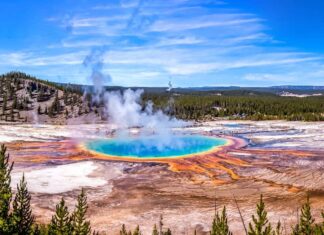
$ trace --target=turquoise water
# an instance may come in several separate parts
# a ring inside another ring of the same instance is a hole
[[[165,139],[160,136],[138,137],[134,138],[112,139],[101,139],[89,141],[85,144],[87,149],[100,153],[120,157],[150,158],[163,158],[183,156],[207,151],[219,146],[226,145],[226,139],[217,138],[198,135],[184,135],[182,136],[173,136],[170,138]]]

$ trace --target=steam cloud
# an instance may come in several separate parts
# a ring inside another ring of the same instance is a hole
[[[103,93],[104,91],[103,89],[105,84],[108,84],[112,80],[110,75],[108,74],[103,73],[104,60],[104,56],[107,50],[104,46],[100,48],[96,48],[92,50],[90,54],[86,56],[83,62],[84,67],[89,67],[91,68],[91,72],[90,79],[94,87],[93,95],[93,101],[99,103],[100,99],[100,97]]]
[[[105,99],[106,101],[105,106],[108,112],[108,116],[111,122],[116,125],[120,128],[141,127],[147,130],[156,130],[175,127],[179,126],[185,123],[174,118],[171,118],[165,114],[160,110],[153,112],[153,102],[148,102],[144,110],[142,110],[141,100],[141,96],[143,93],[142,89],[135,90],[127,89],[124,93],[118,92],[109,92],[105,94]]]
[[[173,137],[172,128],[177,127],[183,127],[189,123],[170,117],[162,112],[161,110],[153,111],[153,102],[148,102],[143,110],[141,103],[141,96],[144,91],[140,89],[135,91],[128,89],[122,93],[120,91],[114,92],[107,92],[105,95],[105,106],[107,113],[110,122],[114,124],[119,128],[119,132],[117,132],[120,138],[125,138],[125,132],[127,135],[127,129],[134,127],[139,127],[141,131],[139,135],[145,136],[154,135],[156,141],[152,142],[152,139],[146,138],[142,138],[142,143],[148,148],[156,148],[161,151],[166,147],[180,148],[183,146],[183,142]]]
[[[162,110],[154,110],[152,102],[145,103],[144,110],[141,101],[141,97],[144,91],[142,89],[134,90],[128,89],[123,92],[120,91],[108,92],[104,89],[104,85],[107,85],[111,80],[111,75],[103,73],[104,57],[106,50],[104,47],[92,50],[90,54],[85,58],[83,63],[85,67],[90,67],[91,71],[90,80],[94,87],[92,94],[92,98],[93,102],[104,105],[103,115],[107,118],[110,124],[114,124],[117,128],[117,136],[121,138],[128,138],[129,128],[136,127],[140,127],[140,134],[145,136],[152,135],[158,136],[158,143],[153,143],[147,138],[143,138],[143,142],[147,141],[143,144],[149,148],[157,148],[160,150],[167,146],[171,146],[181,148],[182,144],[178,141],[176,141],[172,133],[172,128],[177,127],[182,127],[189,124],[185,122],[169,116],[162,112]]]

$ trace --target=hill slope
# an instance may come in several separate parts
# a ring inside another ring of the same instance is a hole
[[[21,72],[11,72],[0,76],[0,118],[1,122],[15,122],[63,124],[71,122],[77,123],[82,122],[96,121],[100,120],[99,112],[94,108],[91,107],[89,98],[83,97],[81,92],[71,88],[61,86],[47,81],[41,80]]]

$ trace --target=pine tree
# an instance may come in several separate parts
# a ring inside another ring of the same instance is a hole
[[[82,115],[82,107],[79,107],[78,112],[78,116]]]
[[[315,225],[315,234],[324,234],[324,212],[321,212],[322,220],[322,222]]]
[[[13,99],[13,101],[12,105],[13,109],[17,109],[17,96],[15,95]]]
[[[301,234],[300,229],[300,228],[299,224],[294,225],[296,226],[292,226],[292,233],[290,234],[294,235],[298,235]]]
[[[17,186],[17,193],[15,196],[13,203],[12,222],[13,230],[15,234],[20,235],[30,234],[32,230],[32,226],[34,221],[34,219],[30,205],[31,196],[30,195],[27,188],[27,183],[26,183],[24,175],[23,176],[20,182]]]
[[[131,235],[131,231],[126,232],[128,231],[127,230],[125,224],[123,224],[121,230],[120,231],[120,235]]]
[[[56,210],[55,215],[53,215],[52,219],[49,225],[49,235],[70,235],[71,233],[71,219],[69,215],[68,209],[63,198],[62,198],[59,204],[57,205],[56,206]]]
[[[139,225],[137,225],[133,233],[133,235],[142,235],[141,231],[140,230]]]
[[[33,228],[33,229],[31,234],[34,235],[41,235],[41,231],[37,223]]]
[[[163,233],[163,224],[164,226],[163,220],[163,216],[161,213],[159,223],[159,234],[162,235]]]
[[[4,114],[7,108],[7,97],[5,94],[3,97],[2,111]]]
[[[40,225],[36,225],[34,228],[33,234],[31,235],[49,235],[49,226],[47,225],[42,224]]]
[[[49,117],[53,117],[54,116],[53,105],[51,105],[48,110],[48,115]]]
[[[0,152],[0,234],[4,235],[5,234],[10,234],[10,205],[12,197],[12,193],[10,185],[11,182],[11,178],[10,174],[12,170],[13,166],[13,163],[9,163],[9,156],[6,152],[6,147],[3,145],[1,145]]]
[[[282,222],[278,221],[276,228],[273,232],[273,235],[282,235],[283,231],[281,224],[281,223]]]
[[[226,212],[226,208],[224,205],[221,216],[220,216],[218,212],[216,214],[213,220],[211,235],[229,235],[233,234],[229,231],[229,229]]]
[[[152,230],[152,235],[159,235],[156,224],[154,224],[153,231]]]
[[[65,91],[64,90],[63,98],[65,106],[68,105],[68,93]]]
[[[55,98],[52,104],[52,109],[54,113],[59,113],[61,108],[60,101],[59,102],[58,92],[56,92]]]
[[[307,196],[307,198],[306,203],[302,206],[301,211],[300,219],[299,224],[299,228],[301,233],[305,235],[308,235],[313,234],[314,227],[314,223],[315,219],[312,217],[311,213],[311,209],[309,200],[309,196]]]
[[[12,106],[10,112],[10,116],[12,123],[14,120],[14,110]]]
[[[90,222],[85,220],[87,219],[85,217],[88,207],[87,202],[87,198],[83,189],[82,190],[79,196],[78,196],[76,208],[72,215],[72,234],[75,235],[86,235],[90,234],[91,229],[90,226]]]
[[[272,233],[272,229],[270,224],[267,218],[267,213],[265,209],[265,205],[263,201],[263,197],[261,194],[260,198],[260,202],[257,205],[257,216],[253,215],[252,214],[252,218],[253,224],[249,222],[249,229],[248,234],[251,235],[269,235]]]
[[[163,232],[163,235],[172,235],[172,233],[169,227],[167,230],[168,231]]]

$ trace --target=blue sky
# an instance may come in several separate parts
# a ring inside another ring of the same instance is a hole
[[[324,85],[324,2],[319,0],[135,0],[66,0],[54,1],[32,0],[1,0],[0,5],[2,12],[0,16],[0,72],[4,73],[13,70],[20,70],[45,79],[61,82],[91,84],[91,66],[85,66],[84,59],[98,54],[97,62],[102,63],[101,69],[108,79],[104,82],[109,85],[138,86],[167,86],[169,79],[176,86],[213,86],[236,85],[243,86],[298,85]]]

